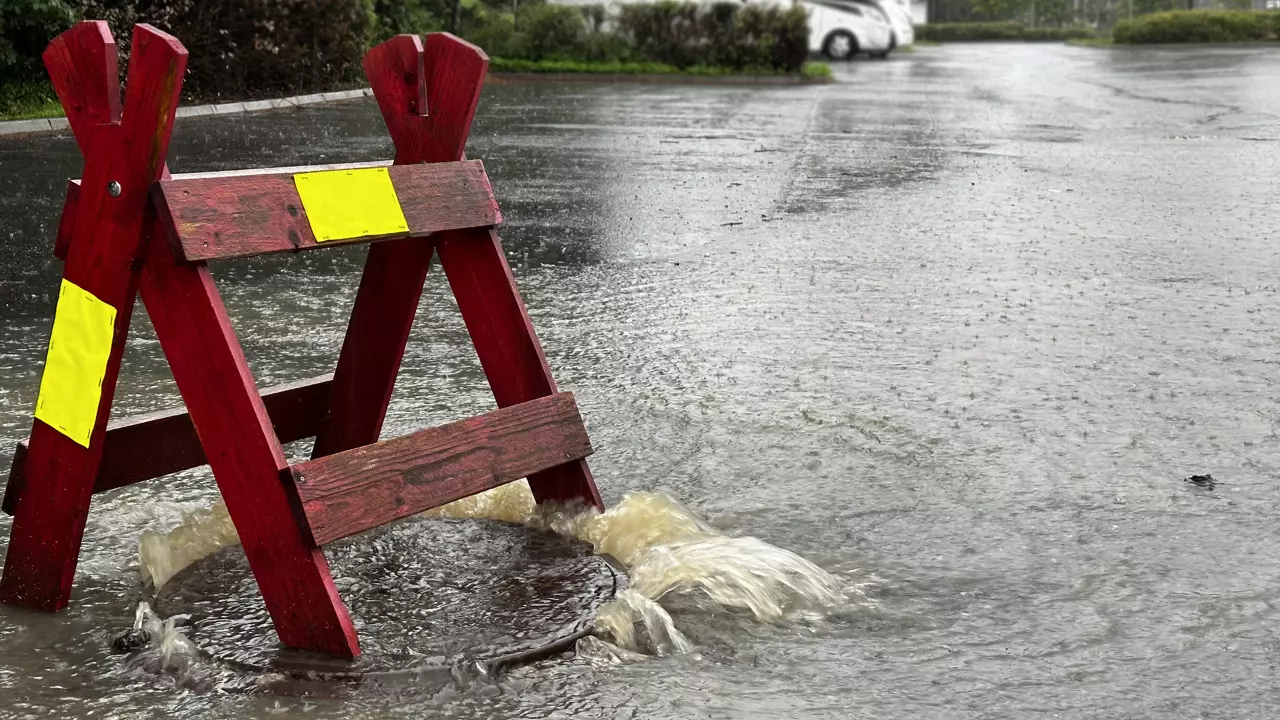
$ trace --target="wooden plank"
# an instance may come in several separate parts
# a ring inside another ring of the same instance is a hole
[[[499,407],[507,407],[556,393],[557,388],[495,231],[481,229],[444,234],[436,243],[441,262],[487,378]],[[581,502],[603,510],[602,501],[585,460],[575,460],[530,476],[529,483],[537,502]]]
[[[591,445],[571,393],[560,393],[450,424],[302,463],[293,467],[293,475],[314,542],[321,545],[483,491],[590,454]]]
[[[204,465],[207,461],[195,428],[185,408],[176,408],[108,422],[103,454],[92,492],[99,493]],[[271,387],[262,390],[262,397],[274,430],[281,443],[288,443],[315,435],[329,402],[331,374]],[[23,467],[27,446],[25,439],[18,444],[12,463],[1,510],[10,515],[14,514],[23,483]]]
[[[354,239],[317,242],[307,210],[299,198],[293,172],[269,172],[204,179],[173,179],[159,183],[156,189],[157,208],[162,217],[169,219],[178,256],[186,262],[246,257],[304,250],[356,242],[424,237],[447,230],[495,225],[502,221],[490,185],[479,160],[429,165],[392,166],[388,171],[409,228],[405,233],[373,235]]]
[[[258,168],[190,173],[178,173],[168,176],[173,180],[193,180],[240,177],[276,173],[293,173],[324,170],[363,169],[391,166],[391,161],[373,161],[368,162],[311,166],[292,166],[262,169]],[[81,179],[71,179],[68,185],[54,249],[55,257],[65,260],[75,213],[81,183]]]
[[[346,657],[359,655],[357,635],[335,588],[323,553],[312,543],[294,510],[297,501],[290,483],[280,482],[289,467],[207,266],[203,263],[178,263],[168,242],[150,242],[139,289],[181,394],[199,434],[220,491],[240,537],[247,558],[281,641],[290,646]],[[153,233],[163,232],[159,219]]]
[[[176,39],[145,24],[134,27],[124,116],[119,124],[95,124],[115,117],[118,103],[110,77],[114,49],[101,23],[82,23],[55,39],[44,55],[54,86],[72,122],[85,157],[84,186],[78,200],[63,278],[116,310],[112,345],[106,361],[94,426],[87,448],[38,419],[34,422],[24,468],[27,489],[17,507],[0,586],[0,601],[51,611],[63,609],[69,598],[93,487],[103,449],[107,423],[136,292],[136,265],[148,212],[148,189],[162,174],[188,53]],[[107,191],[113,181],[121,190],[115,197]]]
[[[335,373],[332,406],[312,452],[314,458],[378,441],[432,254],[430,240],[400,240],[371,245]],[[367,54],[363,65],[396,148],[395,164],[435,163],[461,160],[488,65],[488,58],[481,49],[446,33],[427,34],[425,44],[415,35],[401,35],[379,45]]]

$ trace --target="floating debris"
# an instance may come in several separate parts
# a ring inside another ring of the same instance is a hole
[[[1184,479],[1184,481],[1206,489],[1212,491],[1215,489],[1217,482],[1210,473],[1201,475],[1193,475]]]

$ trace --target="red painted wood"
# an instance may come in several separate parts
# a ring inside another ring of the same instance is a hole
[[[436,242],[440,260],[498,405],[507,407],[556,393],[557,388],[495,231],[484,229],[446,233]],[[580,501],[603,510],[603,504],[585,460],[576,460],[529,476],[529,484],[538,503]]]
[[[75,179],[69,181],[55,241],[54,250],[55,257],[61,260],[66,260],[78,204],[80,189],[80,179]]]
[[[336,371],[328,421],[315,441],[314,458],[378,441],[432,254],[431,241],[413,239],[371,245]],[[449,34],[435,33],[427,36],[425,47],[416,36],[400,35],[370,50],[365,59],[364,68],[396,148],[396,165],[445,162],[461,160],[488,64],[484,51]]]
[[[110,89],[94,90],[104,82],[103,73],[113,66],[114,51],[102,24],[79,24],[54,40],[45,56],[50,74],[85,154],[84,187],[80,193],[63,277],[116,308],[115,334],[103,382],[96,426],[87,449],[40,421],[34,420],[25,466],[26,491],[18,502],[0,588],[0,601],[52,611],[61,610],[68,601],[93,486],[104,445],[103,440],[136,291],[137,274],[133,267],[142,243],[149,187],[162,173],[188,54],[177,40],[147,25],[135,26],[124,116],[120,124],[94,125],[117,114],[118,98]],[[119,181],[124,192],[112,199],[106,191],[110,181]]]
[[[408,227],[408,232],[343,240],[317,241],[295,184],[293,172],[280,173],[265,171],[258,174],[202,179],[175,179],[160,182],[155,189],[157,210],[173,229],[176,254],[185,262],[246,257],[354,243],[401,238],[419,238],[447,230],[497,225],[501,218],[482,164],[478,160],[428,165],[393,166],[388,171]]]
[[[458,422],[320,458],[293,467],[298,493],[315,543],[322,545],[519,479],[529,474],[590,455],[592,448],[571,393],[560,393]]]
[[[43,60],[77,142],[83,153],[94,144],[93,133],[102,125],[117,122],[121,119],[117,48],[106,21],[83,21],[63,33],[50,44],[43,54]],[[175,39],[170,38],[175,49],[182,49]]]
[[[95,494],[208,464],[200,440],[185,408],[177,408],[111,421],[107,425],[102,457],[93,489]],[[275,432],[282,444],[313,436],[327,407],[331,374],[271,387],[262,390],[262,398]],[[25,439],[17,445],[4,495],[2,511],[12,516],[23,485],[23,473],[27,444]]]
[[[148,256],[142,273],[141,294],[184,401],[192,419],[266,605],[281,641],[290,646],[346,657],[359,655],[357,635],[333,584],[323,552],[311,542],[294,511],[297,501],[290,483],[281,482],[289,467],[206,265],[177,263],[168,242],[150,242]],[[154,233],[164,232],[158,221]]]
[[[274,168],[265,170],[257,169],[242,169],[238,170],[174,174],[168,177],[173,180],[185,180],[229,178],[260,174],[264,172],[285,173],[294,173],[308,171],[386,167],[390,165],[389,161],[311,166],[301,166]],[[54,249],[55,256],[60,259],[65,259],[79,193],[81,179],[71,179],[68,184],[63,213],[60,223]]]

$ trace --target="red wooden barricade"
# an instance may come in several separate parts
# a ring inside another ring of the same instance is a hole
[[[321,545],[526,476],[537,501],[578,501],[602,507],[585,459],[592,450],[572,396],[557,389],[493,228],[501,219],[482,165],[462,156],[489,59],[481,50],[448,34],[396,37],[370,51],[363,65],[396,148],[394,165],[351,165],[169,176],[165,161],[188,53],[176,39],[147,25],[135,26],[125,103],[121,113],[114,42],[104,22],[83,22],[56,38],[43,55],[85,161],[83,180],[71,182],[54,252],[67,262],[31,436],[16,451],[2,508],[15,516],[0,591],[3,602],[57,612],[67,604],[92,494],[209,463],[281,640],[291,646],[352,658],[359,653],[357,635],[333,584]],[[259,391],[206,265],[209,261],[372,241],[336,373]],[[433,252],[440,260],[500,409],[482,416],[379,443],[378,438]],[[107,423],[134,298],[140,292],[187,408]],[[280,443],[316,436],[312,459],[290,467]]]

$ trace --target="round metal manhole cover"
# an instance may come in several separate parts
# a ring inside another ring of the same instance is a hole
[[[359,635],[363,656],[352,662],[283,647],[278,640],[240,546],[225,548],[183,570],[164,586],[155,601],[161,616],[190,615],[187,636],[214,660],[245,670],[271,671],[309,679],[347,679],[432,671],[475,662],[503,662],[562,648],[589,629],[599,607],[613,598],[626,577],[616,572],[585,543],[547,531],[484,520],[432,520],[417,518],[340,541],[324,548],[334,579]]]

